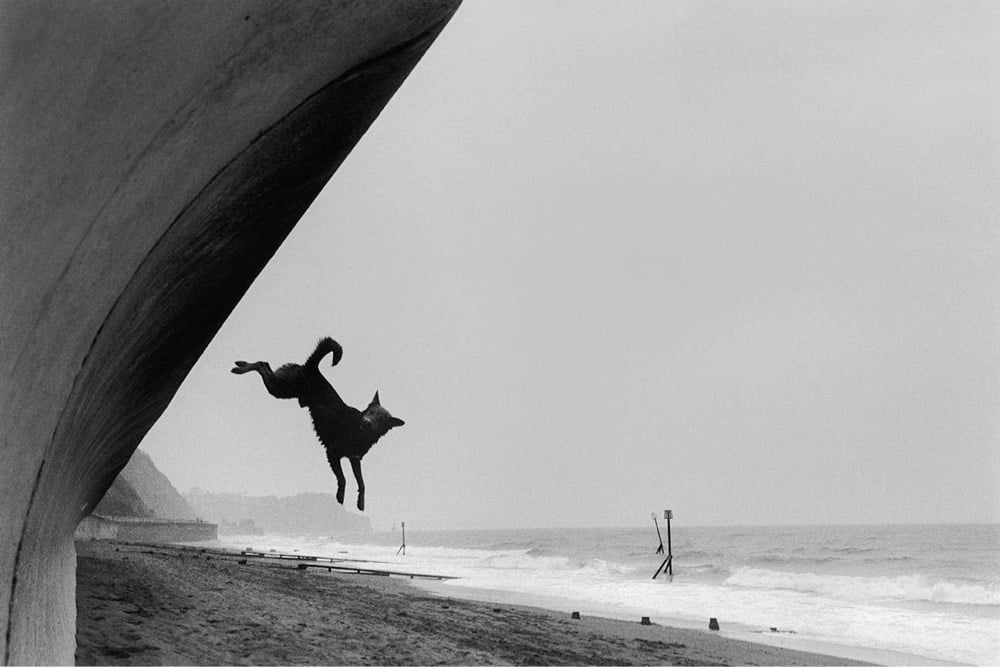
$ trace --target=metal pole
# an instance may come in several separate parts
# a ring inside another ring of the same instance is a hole
[[[668,548],[668,560],[667,571],[669,575],[673,576],[672,565],[672,555],[671,534],[671,530],[670,526],[671,522],[671,514],[668,512],[667,517]]]
[[[655,580],[657,576],[661,573],[661,570],[665,571],[663,566],[669,566],[672,559],[669,555],[657,569],[652,578]]]

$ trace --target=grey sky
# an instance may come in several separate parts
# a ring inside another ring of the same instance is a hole
[[[380,529],[402,519],[415,527],[636,525],[666,506],[689,524],[1000,521],[1000,13],[991,3],[483,2],[468,0],[272,261],[207,351],[143,446],[178,487],[281,495],[336,488],[305,411],[267,395],[256,377],[230,375],[232,360],[302,361],[323,334],[344,344],[344,360],[325,374],[349,403],[363,408],[374,391],[407,424],[380,441],[365,459],[368,513]]]

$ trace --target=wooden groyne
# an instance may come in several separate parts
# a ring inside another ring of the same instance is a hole
[[[281,560],[307,561],[337,563],[341,562],[364,563],[378,563],[389,564],[385,561],[359,559],[340,557],[312,556],[313,555],[290,554],[282,552],[264,552],[252,550],[243,550],[239,552],[241,556],[256,558],[267,558]]]
[[[300,562],[297,566],[299,570],[305,570],[308,568],[314,568],[325,569],[329,572],[337,571],[341,571],[358,574],[391,577],[389,576],[407,577],[411,579],[450,580],[459,578],[453,576],[408,572],[359,567],[346,565],[338,565]]]
[[[264,563],[272,561],[276,567],[289,567],[294,563],[299,570],[305,571],[311,569],[325,570],[329,573],[337,572],[363,575],[434,580],[440,581],[457,579],[460,577],[428,573],[422,573],[380,568],[365,567],[364,564],[381,564],[390,565],[389,561],[383,561],[295,554],[280,552],[263,552],[249,549],[242,550],[168,544],[145,541],[141,542],[113,539],[114,543],[120,544],[124,547],[152,553],[156,550],[166,552],[189,553],[194,557],[214,557],[235,560],[243,566],[251,559]]]
[[[338,571],[377,576],[392,576],[407,577],[411,579],[449,580],[459,578],[454,576],[399,571],[377,568],[361,567],[353,564],[361,563],[368,564],[390,564],[385,561],[293,554],[278,552],[263,552],[251,550],[242,550],[239,555],[250,558],[297,562],[297,569],[304,570],[311,568],[324,569],[330,572]]]

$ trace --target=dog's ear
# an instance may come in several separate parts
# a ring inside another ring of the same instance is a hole
[[[373,399],[372,400],[371,405],[380,405],[379,395],[378,391],[376,391]]]
[[[389,421],[390,428],[404,425],[405,423],[403,420],[393,417]]]

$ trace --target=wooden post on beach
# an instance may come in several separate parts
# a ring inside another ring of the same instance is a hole
[[[658,554],[663,554],[664,550],[662,538],[657,522],[656,513],[652,513],[652,518],[655,526],[659,541],[659,545],[655,553]]]
[[[401,522],[402,536],[402,543],[401,547],[397,551],[397,555],[399,555],[401,551],[404,556],[406,547],[405,542],[405,521]]]
[[[657,569],[652,578],[655,579],[662,571],[673,577],[672,564],[672,548],[671,541],[670,522],[672,518],[672,510],[664,510],[664,518],[667,523],[668,544],[667,545],[667,556]],[[662,554],[662,537],[660,548],[657,553]],[[659,535],[659,530],[657,525],[657,530]],[[655,522],[655,513],[654,515],[654,524]]]
[[[673,576],[672,565],[672,556],[671,533],[670,523],[672,518],[672,510],[664,510],[664,515],[667,522],[668,544],[668,556],[667,571],[670,576]]]

